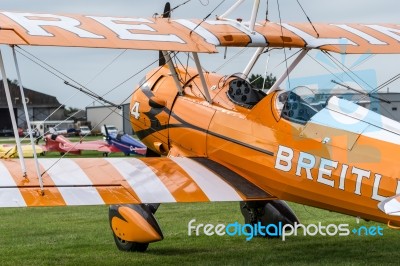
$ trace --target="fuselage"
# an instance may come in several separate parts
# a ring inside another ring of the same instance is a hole
[[[281,100],[283,93],[278,91],[267,95],[251,92],[247,94],[249,84],[244,80],[235,76],[222,76],[212,73],[205,73],[206,80],[212,99],[212,105],[205,100],[198,75],[192,70],[176,69],[180,75],[184,94],[179,96],[168,67],[161,67],[148,74],[133,95],[131,103],[131,123],[137,135],[146,146],[162,155],[200,157],[206,157],[223,165],[241,175],[262,189],[278,198],[380,222],[400,224],[400,219],[385,214],[376,207],[380,201],[399,193],[398,180],[400,173],[397,163],[400,158],[400,124],[375,114],[370,117],[362,116],[366,111],[362,109],[349,112],[340,109],[343,103],[347,107],[355,107],[351,103],[332,98],[327,107],[310,117],[290,119],[293,113],[287,112],[287,105],[282,106]]]

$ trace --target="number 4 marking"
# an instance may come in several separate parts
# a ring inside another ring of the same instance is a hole
[[[132,107],[131,111],[131,115],[134,116],[135,119],[139,119],[140,115],[139,111],[139,107],[140,103],[139,102],[135,102]]]

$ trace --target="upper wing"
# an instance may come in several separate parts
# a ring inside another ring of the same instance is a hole
[[[110,17],[75,15],[63,15],[10,12],[4,11],[0,13],[0,43],[6,44],[25,45],[52,46],[87,47],[98,48],[118,48],[129,49],[162,50],[206,52],[215,52],[215,46],[207,42],[198,35],[190,35],[190,30],[176,23],[172,23],[167,19],[122,18]]]
[[[316,49],[345,54],[388,54],[400,52],[400,26],[393,24],[328,24],[318,23],[314,24],[319,37],[309,23],[282,23],[282,27],[285,33],[285,42],[289,43],[293,40],[297,43],[299,38],[303,41],[306,47],[312,49]],[[283,43],[280,39],[275,37],[276,41],[272,44],[278,46]],[[275,31],[281,26],[275,23]],[[264,31],[266,35],[269,32]]]
[[[315,24],[319,38],[309,23],[283,23],[282,25],[270,22],[263,22],[256,24],[254,33],[250,31],[245,25],[236,21],[207,21],[180,19],[174,20],[158,18],[143,18],[90,16],[78,15],[62,15],[9,12],[2,11],[0,15],[0,44],[23,45],[60,46],[106,48],[142,49],[147,50],[165,50],[191,52],[216,52],[216,46],[255,47],[284,47],[317,49],[342,53],[355,53],[359,54],[370,53],[400,53],[400,26],[392,24],[375,24],[371,25],[355,24]]]
[[[220,165],[207,159],[171,158],[90,158],[68,159],[38,159],[42,173],[46,168],[49,170],[43,175],[44,193],[41,193],[38,180],[35,174],[34,161],[26,158],[29,179],[23,178],[18,160],[6,160],[0,161],[0,207],[49,206],[142,203],[191,202],[256,200],[261,199],[276,199],[269,194],[239,175]]]

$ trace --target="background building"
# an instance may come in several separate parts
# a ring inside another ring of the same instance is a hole
[[[385,100],[390,101],[390,103],[385,102],[377,100],[378,99],[371,99],[370,104],[367,104],[365,107],[382,115],[392,119],[400,122],[400,93],[380,93],[375,96],[377,96]]]
[[[396,121],[400,122],[400,93],[393,93],[389,92],[383,93],[375,93],[372,95],[373,97],[366,96],[362,94],[357,93],[349,92],[349,90],[335,90],[335,94],[337,97],[345,99],[356,103],[370,110],[392,119]],[[315,99],[312,104],[319,104],[324,105],[329,98],[334,94],[330,93],[326,93],[322,92],[315,95]]]
[[[119,130],[131,135],[134,134],[130,122],[130,109],[129,104],[124,104],[121,109],[117,109],[112,106],[98,106],[86,107],[86,115],[87,121],[91,123],[92,129],[94,131],[101,131],[101,126],[105,124],[109,125],[113,125]]]
[[[50,120],[64,120],[64,105],[59,108],[60,104],[56,97],[25,88],[24,87],[25,99],[24,99],[27,104],[30,121],[44,120],[47,118]],[[23,129],[27,128],[25,116],[19,86],[16,82],[8,81],[9,84],[11,97],[18,126]],[[1,80],[0,85],[0,130],[11,130],[12,128],[11,120],[7,103],[5,93],[3,82]]]

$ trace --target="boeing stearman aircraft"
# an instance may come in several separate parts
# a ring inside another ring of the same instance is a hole
[[[0,161],[0,207],[85,205],[110,204],[110,224],[118,247],[123,250],[145,251],[149,243],[161,240],[163,235],[154,215],[160,203],[179,202],[240,201],[246,222],[255,223],[269,219],[273,222],[292,223],[299,221],[283,199],[396,226],[400,226],[400,169],[397,165],[400,160],[400,124],[346,100],[332,96],[322,106],[310,105],[309,97],[302,88],[280,89],[280,85],[311,49],[344,54],[400,54],[400,26],[393,24],[323,24],[255,22],[259,1],[255,0],[250,21],[228,19],[229,14],[240,5],[240,1],[215,20],[183,19],[170,19],[167,13],[151,18],[115,17],[80,15],[62,15],[0,11],[0,43],[14,46],[57,46],[149,50],[162,51],[162,65],[148,73],[132,94],[130,119],[135,133],[148,148],[147,158],[46,159],[6,160]],[[269,90],[257,90],[246,80],[258,57],[269,48],[289,48],[299,50],[297,56]],[[203,71],[199,57],[203,53],[216,53],[218,47],[256,47],[255,55],[244,65],[243,73],[228,76]],[[194,68],[176,65],[174,59],[177,52],[189,54],[194,63]],[[1,60],[2,80],[6,81],[5,68]]]

